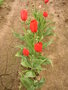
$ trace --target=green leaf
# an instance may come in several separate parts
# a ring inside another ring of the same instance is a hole
[[[28,34],[25,36],[25,41],[28,49],[29,49],[31,55],[34,51],[33,40],[34,38],[32,33]]]
[[[23,50],[21,50],[17,52],[15,56],[18,57],[22,57],[22,53],[21,55],[22,51]]]
[[[53,39],[51,39],[51,40],[45,43],[43,43],[43,48],[45,48],[46,46],[46,48],[53,43]]]
[[[30,90],[27,88],[31,88],[31,87],[33,84],[34,83],[32,79],[28,78],[25,78],[23,75],[20,79],[22,84],[24,85],[22,86],[24,86],[28,89],[26,90]]]
[[[17,52],[15,56],[18,57],[20,57],[20,52]]]
[[[43,78],[39,81],[35,80],[34,83],[34,84],[36,88],[36,89],[41,88],[41,87],[45,82],[45,78]]]
[[[23,50],[24,46],[23,45],[19,45],[15,47],[22,49],[20,50]]]
[[[29,18],[30,19],[26,21],[26,25],[30,25],[30,23],[31,19]]]
[[[23,56],[22,58],[21,65],[28,68],[29,66],[31,69],[31,65],[30,62],[26,59],[27,58]]]
[[[24,40],[25,39],[23,35],[22,37],[22,35],[15,32],[13,32],[13,33],[15,37],[21,39],[19,40]]]
[[[45,78],[42,78],[39,83],[39,87],[40,87],[44,84],[45,80]]]
[[[35,77],[36,75],[35,76],[35,72],[31,71],[28,71],[25,73],[25,77]]]
[[[32,85],[31,87],[26,90],[35,90],[35,87]]]
[[[49,36],[55,34],[53,33],[54,27],[50,27],[45,30],[47,31],[42,34],[45,36]]]
[[[42,64],[46,65],[51,64],[53,67],[53,63],[52,62],[48,57],[47,60]]]
[[[37,67],[46,61],[47,58],[43,59],[44,60],[40,59],[35,59],[35,61],[33,63],[33,67]]]
[[[39,55],[39,57],[37,54],[37,58],[33,56],[31,58],[30,56],[32,63],[31,61],[32,67],[32,68],[37,70],[38,72],[39,74],[40,72],[40,71],[44,70],[43,69],[41,65],[48,59],[44,57]]]

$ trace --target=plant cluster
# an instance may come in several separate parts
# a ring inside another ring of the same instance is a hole
[[[44,84],[45,80],[45,79],[42,75],[42,78],[38,79],[39,76],[40,78],[40,72],[44,70],[45,70],[47,69],[43,66],[46,66],[48,64],[52,64],[51,60],[48,58],[47,58],[46,54],[44,57],[43,52],[43,50],[52,43],[52,39],[48,41],[46,40],[47,41],[43,40],[46,39],[44,38],[48,36],[48,37],[52,35],[54,35],[53,29],[54,28],[50,26],[50,24],[51,22],[45,18],[49,17],[48,16],[48,12],[44,12],[42,13],[36,10],[33,13],[34,19],[30,20],[32,19],[28,19],[28,14],[27,10],[21,10],[21,19],[23,23],[23,31],[24,35],[19,34],[15,32],[14,31],[14,35],[18,38],[23,41],[23,44],[16,47],[20,48],[21,49],[17,52],[16,56],[21,58],[21,64],[22,68],[25,68],[21,70],[23,71],[21,72],[20,73],[21,76],[20,77],[21,84],[19,88],[20,90],[23,85],[26,89],[27,90],[35,90],[41,88],[41,86]],[[45,0],[45,4],[47,4],[49,0]]]

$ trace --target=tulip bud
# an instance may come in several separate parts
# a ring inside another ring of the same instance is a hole
[[[30,23],[30,28],[31,32],[35,33],[36,31],[37,33],[38,24],[36,20],[32,20]]]
[[[35,51],[38,52],[42,52],[42,42],[39,42],[35,44],[34,47]]]
[[[46,17],[48,16],[48,13],[47,12],[43,12],[43,16]]]
[[[45,4],[49,2],[49,0],[44,0]]]
[[[25,48],[23,50],[23,55],[25,56],[29,56],[29,50]]]
[[[27,10],[21,10],[21,19],[24,21],[28,20],[27,19]]]

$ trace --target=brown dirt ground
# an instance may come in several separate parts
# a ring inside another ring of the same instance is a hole
[[[22,43],[19,40],[14,38],[12,32],[12,30],[14,30],[18,32],[22,33],[22,26],[20,22],[20,16],[19,14],[21,9],[23,8],[27,8],[30,13],[30,2],[27,0],[26,4],[24,6],[24,1],[22,0],[5,0],[5,1],[1,8],[0,9],[0,90],[18,90],[19,81],[18,78],[18,72],[20,68],[20,60],[14,56],[17,50],[15,47],[16,45]],[[47,67],[47,71],[45,71],[40,75],[44,74],[45,78],[46,78],[46,82],[44,86],[43,86],[41,90],[68,90],[68,58],[68,26],[68,0],[50,0],[50,1],[47,8],[46,9],[48,10],[49,14],[49,18],[51,18],[55,23],[56,28],[55,31],[56,35],[54,43],[49,47],[48,48],[45,52],[51,58],[53,62],[53,68],[49,66]],[[45,5],[43,5],[41,1],[37,0],[37,2],[36,4],[38,9],[41,4],[43,8],[44,11],[45,9]],[[33,7],[33,0],[31,3]]]

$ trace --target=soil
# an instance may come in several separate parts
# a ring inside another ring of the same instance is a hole
[[[0,6],[0,90],[18,90],[19,82],[18,74],[20,67],[20,59],[15,57],[15,53],[17,52],[17,48],[15,48],[17,44],[20,44],[21,42],[13,36],[12,30],[14,30],[20,33],[22,33],[22,27],[20,19],[20,10],[26,8],[30,13],[31,15],[31,8],[30,4],[32,4],[32,6],[34,6],[33,2],[35,1],[33,0],[31,3],[30,0],[25,1],[21,0],[5,0],[1,8]],[[68,58],[68,26],[68,0],[50,0],[50,1],[47,6],[47,8],[44,7],[47,5],[43,4],[42,0],[41,1],[37,0],[36,7],[37,8],[39,8],[39,10],[42,10],[41,5],[43,8],[43,10],[47,9],[49,13],[49,14],[48,18],[53,20],[55,23],[56,29],[54,31],[56,35],[54,38],[54,43],[46,49],[45,48],[45,53],[51,58],[53,63],[53,67],[49,66],[47,66],[47,71],[44,71],[41,75],[43,74],[44,75],[46,79],[46,83],[45,84],[42,88],[41,90],[68,90]]]

